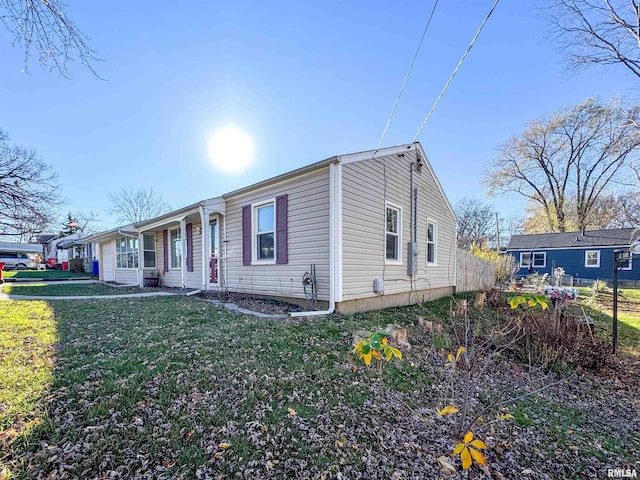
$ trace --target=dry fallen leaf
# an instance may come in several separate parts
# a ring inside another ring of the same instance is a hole
[[[440,469],[441,473],[448,475],[454,474],[456,472],[456,468],[451,464],[448,457],[446,456],[441,456],[436,459],[440,466]]]
[[[292,408],[288,408],[288,414],[291,416],[296,416],[297,412]]]

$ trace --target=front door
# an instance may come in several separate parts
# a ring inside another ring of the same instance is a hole
[[[209,276],[209,282],[212,284],[218,284],[219,248],[219,227],[217,219],[215,220],[211,220],[209,226],[210,249]]]

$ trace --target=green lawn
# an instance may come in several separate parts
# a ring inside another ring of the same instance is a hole
[[[53,311],[46,302],[15,302],[0,302],[2,317],[0,324],[0,446],[14,442],[21,446],[24,441],[41,422],[46,415],[43,398],[53,379],[54,345],[58,337]],[[0,478],[3,478],[3,454],[0,448]]]
[[[417,314],[433,321],[446,316],[452,299],[444,299],[422,307],[398,308],[356,315],[320,317],[307,320],[266,320],[228,312],[194,297],[159,297],[151,299],[81,300],[70,302],[0,301],[0,311],[10,311],[11,322],[1,325],[0,381],[0,478],[186,478],[338,478],[356,478],[356,474],[375,479],[441,478],[436,458],[453,450],[453,418],[437,417],[434,408],[446,387],[446,348],[452,342],[441,335],[411,333],[412,349],[403,351],[404,359],[384,365],[382,379],[375,368],[365,368],[351,353],[353,331],[383,327],[388,323],[414,326]],[[552,478],[557,466],[537,454],[553,447],[552,440],[575,427],[556,423],[555,416],[577,408],[564,399],[546,399],[541,415],[533,417],[535,402],[512,407],[517,420],[497,429],[490,421],[478,430],[494,439],[488,455],[492,471],[502,471],[505,478],[516,478],[532,461],[534,470]],[[580,437],[568,445],[586,449],[598,444],[598,455],[617,465],[637,461],[640,450],[635,434],[633,409],[624,409],[618,395],[610,397],[608,387],[598,387],[597,380],[588,380],[588,404],[581,405]],[[523,369],[508,363],[478,383],[478,389],[520,378],[525,387],[529,378]],[[599,411],[620,412],[619,421],[611,425],[599,420]],[[572,456],[564,478],[579,478]],[[573,393],[563,384],[556,389],[562,395]],[[612,436],[627,447],[607,443]],[[605,391],[606,403],[602,403],[598,391]],[[473,478],[463,473],[448,478]],[[572,380],[571,389],[578,389],[580,382]],[[486,400],[486,393],[479,389],[478,398]],[[581,391],[571,397],[582,401]]]
[[[46,296],[74,296],[79,295],[83,296],[104,295],[112,295],[147,292],[150,290],[136,287],[115,287],[99,283],[75,284],[66,284],[62,283],[50,284],[43,283],[26,285],[6,283],[3,287],[3,293],[15,295]]]
[[[83,278],[92,276],[90,274],[82,273],[74,273],[70,271],[54,270],[44,270],[46,271],[38,270],[3,270],[2,274],[5,279],[48,279],[64,279],[81,277]]]
[[[620,289],[620,293],[618,305],[618,326],[619,344],[622,351],[640,357],[640,289]],[[594,298],[590,287],[580,287],[579,299],[587,314],[593,318],[598,332],[607,338],[611,338],[613,314],[612,308],[613,302],[613,294],[601,292]],[[574,310],[579,311],[574,306]]]

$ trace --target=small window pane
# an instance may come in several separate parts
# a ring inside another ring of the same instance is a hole
[[[152,268],[156,266],[155,261],[155,251],[144,251],[144,267],[150,267]]]
[[[210,243],[211,255],[217,257],[219,253],[218,250],[218,245],[219,229],[217,220],[210,223]]]
[[[273,204],[272,204],[257,208],[258,224],[258,233],[265,232],[274,231],[274,208]]]
[[[430,263],[435,263],[435,244],[431,243],[430,242],[427,246],[427,262]]]
[[[273,259],[275,254],[274,243],[274,233],[265,233],[257,236],[258,242],[258,259]]]
[[[389,234],[389,232],[386,236],[386,259],[391,260],[398,260],[398,236],[394,234]]]
[[[146,234],[143,236],[143,240],[144,250],[154,250],[155,252],[155,235],[151,234]]]
[[[387,232],[394,233],[398,233],[398,211],[391,208],[387,208]]]
[[[434,225],[430,223],[428,224],[427,233],[427,241],[429,242],[433,242],[434,240]]]

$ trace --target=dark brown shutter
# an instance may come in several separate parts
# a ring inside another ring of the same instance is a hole
[[[285,194],[276,198],[276,264],[288,264],[288,236],[287,232],[288,222],[288,195]]]
[[[193,272],[193,223],[186,223],[186,242],[187,242],[186,262],[187,272]]]
[[[251,209],[250,204],[242,207],[242,237],[243,259],[243,266],[251,265],[252,256],[251,247]]]
[[[166,229],[164,230],[163,231],[163,269],[164,273],[168,272],[169,270],[169,266],[168,235],[168,230]]]

